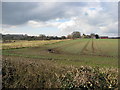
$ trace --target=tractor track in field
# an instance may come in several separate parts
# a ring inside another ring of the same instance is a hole
[[[95,49],[94,44],[95,44],[92,38],[92,41],[90,40],[86,43],[81,52],[81,54],[86,54],[85,51],[88,51],[87,48],[90,42],[92,42],[91,45],[91,50],[93,51],[91,51],[93,55],[95,53]]]
[[[96,48],[95,50],[95,45],[94,41],[93,40],[92,38],[91,48],[92,50],[92,54],[85,53],[84,51],[89,51],[86,49],[89,44],[91,40],[88,41],[83,48],[81,52],[81,55],[90,56],[94,56],[105,57],[109,57],[116,58],[117,56],[104,55],[100,54],[96,55],[95,52],[96,49],[97,50]],[[102,52],[100,48],[98,49],[99,51]]]
[[[92,53],[96,52],[95,51],[94,44],[93,38],[92,40]]]
[[[53,48],[50,49],[55,53],[59,52],[60,53],[59,49],[60,50],[62,48],[72,46],[70,45],[81,43],[77,41],[78,42],[71,42],[71,43],[60,46]]]
[[[79,53],[84,54],[86,53],[83,51],[87,51],[87,46],[89,45],[90,41],[90,39],[85,45],[81,51],[81,52]]]
[[[97,44],[95,44],[94,40],[92,39],[92,44],[91,47],[92,47],[92,54],[95,55],[95,52],[99,51],[100,52],[102,53],[101,48],[97,47]],[[98,54],[98,56],[105,56],[105,55]],[[95,46],[96,46],[96,49]],[[106,56],[107,56],[107,55]],[[109,57],[109,56],[108,57]]]

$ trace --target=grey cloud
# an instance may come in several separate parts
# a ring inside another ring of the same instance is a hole
[[[63,18],[67,17],[66,18],[70,17],[74,15],[78,15],[75,13],[79,13],[78,12],[77,10],[80,8],[77,8],[85,5],[85,3],[69,3],[71,2],[63,3],[55,3],[54,6],[49,6],[53,8],[46,8],[49,7],[43,4],[45,3],[40,3],[34,2],[36,3],[30,2],[20,2],[22,3],[15,2],[17,3],[13,2],[3,2],[2,7],[2,16],[3,22],[1,23],[11,25],[16,25],[25,23],[30,20],[46,21],[52,19],[60,17],[58,18]],[[70,12],[74,12],[72,14],[68,13]]]
[[[14,25],[21,24],[30,19],[31,18],[33,18],[29,16],[31,9],[32,9],[36,8],[37,4],[38,3],[28,3],[30,4],[26,3],[17,3],[13,2],[12,4],[12,2],[8,2],[7,4],[7,2],[3,2],[2,7],[2,16],[3,22],[1,23],[5,24]]]
[[[103,23],[111,18],[117,20],[116,14],[116,10],[113,10],[117,7],[113,7],[117,4],[115,3],[87,3],[81,2],[77,3],[73,2],[67,2],[61,3],[63,2],[46,3],[38,2],[40,3],[34,2],[20,2],[22,3],[14,2],[3,2],[2,13],[3,24],[12,25],[16,25],[23,24],[29,21],[29,20],[42,21],[46,21],[57,18],[71,18],[73,16],[79,16],[88,21],[87,23],[91,25],[98,25],[102,23]],[[103,6],[103,10],[98,13],[101,14],[93,18],[89,18],[88,16],[84,15],[82,17],[82,8],[90,6],[96,6],[97,9],[97,5],[99,5],[100,4],[102,8]],[[105,13],[105,16],[102,15]]]

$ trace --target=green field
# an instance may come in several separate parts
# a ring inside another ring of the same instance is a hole
[[[48,60],[52,60],[60,64],[71,65],[79,66],[82,65],[106,67],[117,67],[118,61],[118,40],[110,39],[78,39],[74,40],[66,40],[57,42],[49,43],[41,45],[39,45],[31,47],[21,48],[23,47],[12,49],[7,49],[3,50],[3,55],[9,55],[25,57],[30,58],[36,58]]]
[[[3,43],[2,46],[2,55],[3,53],[2,61],[3,59],[2,68],[2,82],[3,88],[67,88],[71,89],[73,88],[77,88],[81,90],[85,89],[86,90],[117,90],[118,88],[118,40],[116,39],[76,39],[74,40],[62,40],[40,41],[17,41],[13,43]]]

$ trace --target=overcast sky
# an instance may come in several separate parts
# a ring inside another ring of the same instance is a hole
[[[3,28],[2,33],[7,34],[7,33],[12,34],[20,34],[37,35],[41,34],[58,36],[67,35],[74,31],[80,31],[83,35],[83,33],[87,34],[96,33],[100,35],[117,36],[118,34],[118,3],[116,2],[75,2],[49,2],[48,3],[42,2],[3,2],[2,5],[2,20]]]

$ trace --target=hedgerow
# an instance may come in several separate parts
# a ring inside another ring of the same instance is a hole
[[[72,89],[74,88],[92,90],[99,90],[118,89],[118,69],[116,68],[104,68],[85,66],[76,67],[74,66],[65,66],[56,64],[52,61],[46,60],[33,59],[17,57],[15,58],[7,57],[3,57],[3,67],[2,72],[3,78],[3,88],[67,88]]]

